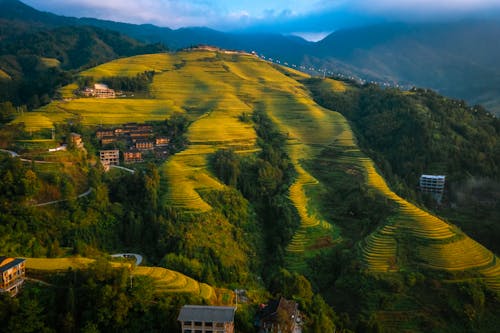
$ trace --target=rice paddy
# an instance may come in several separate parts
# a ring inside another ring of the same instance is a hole
[[[58,59],[54,58],[48,58],[42,57],[41,60],[44,65],[49,68],[55,67],[59,67],[61,63],[60,62]]]
[[[496,291],[500,291],[500,268],[497,263],[497,259],[493,253],[466,235],[457,228],[408,202],[396,194],[389,188],[384,180],[376,170],[371,160],[362,157],[359,161],[366,171],[367,184],[398,204],[398,213],[389,223],[366,238],[362,248],[363,261],[370,272],[385,272],[394,270],[398,256],[396,234],[411,236],[416,244],[413,262],[405,264],[416,264],[432,269],[450,271],[476,271],[482,275],[486,284]]]
[[[306,89],[295,79],[307,77],[303,74],[281,69],[248,55],[229,55],[206,51],[196,51],[171,54],[146,55],[117,60],[86,71],[82,75],[97,78],[119,75],[134,75],[146,71],[156,71],[150,90],[152,99],[108,99],[76,98],[73,94],[76,85],[65,86],[60,92],[67,101],[56,101],[43,108],[18,118],[16,122],[23,122],[32,129],[52,127],[53,123],[76,117],[88,125],[103,124],[110,125],[133,121],[162,120],[177,112],[184,112],[193,120],[186,134],[190,143],[186,150],[171,157],[162,167],[163,202],[186,211],[199,213],[211,211],[211,207],[198,193],[205,190],[219,190],[225,187],[208,171],[207,162],[209,155],[222,148],[231,148],[241,154],[251,154],[257,151],[257,136],[252,125],[242,122],[237,117],[243,113],[251,114],[255,108],[264,109],[288,140],[287,151],[298,175],[289,189],[289,196],[302,222],[287,249],[287,263],[290,270],[304,270],[305,259],[318,249],[313,246],[326,237],[331,237],[334,242],[340,239],[335,227],[321,215],[310,193],[321,192],[323,185],[304,168],[304,162],[315,158],[322,149],[332,145],[340,148],[348,156],[339,158],[338,162],[353,166],[365,173],[367,186],[394,202],[398,207],[396,215],[364,240],[360,246],[362,261],[369,272],[391,272],[410,265],[449,271],[475,270],[483,275],[486,283],[494,288],[500,289],[500,266],[492,253],[448,223],[406,201],[391,190],[375,168],[373,162],[361,153],[347,121],[342,115],[323,108],[314,103]],[[166,282],[174,275],[167,270],[157,269],[152,271],[163,289],[196,290],[200,293],[211,294],[211,290],[180,277],[171,285]],[[415,241],[414,253],[409,262],[401,262],[399,236],[410,237]],[[330,79],[323,82],[338,93],[349,89],[344,83]]]
[[[5,72],[4,70],[0,69],[0,79],[4,79],[9,80],[11,79],[10,75]]]
[[[154,281],[157,293],[188,293],[200,296],[209,302],[213,302],[216,298],[216,293],[213,287],[203,283],[201,283],[178,272],[158,267],[137,266],[132,273],[135,276],[150,276]]]
[[[189,293],[200,296],[211,303],[216,301],[217,296],[214,288],[206,284],[197,281],[185,275],[178,272],[159,267],[136,266],[130,274],[137,276],[148,276],[153,279],[157,293]],[[26,268],[29,270],[51,272],[59,272],[66,271],[71,268],[74,269],[85,269],[96,260],[93,259],[77,257],[68,258],[26,258]],[[123,263],[110,262],[115,267],[120,267],[124,265]],[[127,263],[125,267],[130,267]]]
[[[26,268],[28,269],[40,271],[65,271],[70,268],[77,269],[83,269],[85,268],[94,261],[93,259],[76,257],[71,257],[69,258],[26,258]]]

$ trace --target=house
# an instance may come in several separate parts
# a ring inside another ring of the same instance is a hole
[[[108,86],[104,84],[97,83],[95,84],[94,85],[94,97],[101,98],[114,98],[116,97],[115,92],[113,89],[108,88]]]
[[[170,140],[169,138],[165,137],[157,137],[155,140],[155,145],[158,146],[164,146],[168,145],[168,144]]]
[[[72,142],[73,146],[79,149],[81,149],[85,146],[84,145],[81,135],[76,133],[71,133],[70,136],[71,144]]]
[[[11,296],[15,296],[19,291],[21,287],[24,282],[25,276],[25,259],[19,258],[12,258],[0,256],[0,292],[8,292]]]
[[[150,135],[150,133],[146,132],[141,132],[139,131],[135,132],[135,131],[129,133],[131,140],[134,142],[138,140],[141,140],[148,139]]]
[[[445,175],[429,175],[423,174],[420,178],[419,185],[420,191],[424,193],[428,193],[432,196],[439,202],[441,202],[443,196],[445,184]]]
[[[96,131],[96,136],[98,139],[102,139],[104,137],[111,137],[115,135],[115,132],[113,130],[101,129]]]
[[[118,148],[113,150],[101,150],[100,153],[100,160],[103,166],[108,167],[111,165],[119,165],[119,152]]]
[[[182,307],[177,320],[181,323],[181,332],[184,333],[234,333],[234,316],[236,308],[234,307],[218,306],[208,306],[186,305]]]
[[[266,304],[262,304],[257,316],[256,324],[258,327],[258,333],[299,333],[302,331],[301,326],[302,321],[301,320],[300,313],[298,309],[298,304],[294,301],[281,297],[277,300],[273,300]]]
[[[148,140],[137,140],[135,143],[135,148],[140,150],[144,150],[153,149],[153,142]]]
[[[102,137],[100,141],[102,146],[103,145],[114,143],[118,140],[118,138],[114,136],[104,136],[106,137]]]
[[[141,162],[143,161],[142,154],[142,152],[136,149],[134,149],[124,152],[124,163],[128,164],[132,163]]]

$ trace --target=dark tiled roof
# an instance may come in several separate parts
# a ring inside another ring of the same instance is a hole
[[[19,258],[15,258],[15,259],[4,265],[0,266],[0,273],[5,271],[15,266],[16,266],[25,261],[25,259]],[[0,264],[5,260],[9,258],[7,257],[0,257]]]
[[[235,307],[213,306],[206,306],[188,305],[184,305],[181,310],[178,317],[178,321],[189,321],[212,322],[217,322],[221,323],[228,322],[233,322],[234,320]]]

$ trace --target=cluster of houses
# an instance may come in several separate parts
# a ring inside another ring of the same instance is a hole
[[[228,306],[212,306],[184,305],[181,309],[178,317],[181,327],[181,333],[234,333],[234,318],[236,307]],[[268,304],[262,304],[256,316],[255,321],[256,332],[261,333],[302,333],[302,321],[298,308],[298,304],[294,301],[280,297],[279,299],[270,301]]]
[[[165,159],[168,155],[168,147],[170,140],[168,137],[155,135],[152,125],[148,124],[127,123],[120,127],[112,129],[101,129],[97,130],[96,135],[100,142],[101,146],[113,145],[121,141],[129,148],[123,152],[123,160],[125,164],[129,164],[133,163],[142,162],[144,158],[143,154],[147,151],[154,153],[156,158]],[[104,167],[106,168],[112,165],[120,165],[120,153],[119,149],[100,150],[100,160]]]

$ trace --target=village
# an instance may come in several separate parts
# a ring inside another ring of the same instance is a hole
[[[127,123],[119,127],[106,129],[102,128],[97,130],[95,135],[99,142],[101,149],[99,153],[100,162],[107,171],[112,166],[118,166],[122,160],[124,164],[130,164],[139,163],[148,160],[165,160],[169,155],[169,149],[170,139],[168,136],[159,134],[154,130],[154,126],[150,124]]]

